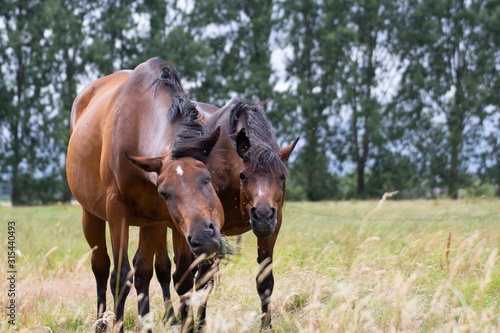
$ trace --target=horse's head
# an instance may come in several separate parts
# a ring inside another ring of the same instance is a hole
[[[236,140],[236,149],[238,154],[243,160],[242,168],[239,174],[240,182],[240,193],[241,211],[245,219],[250,221],[251,226],[254,233],[258,238],[269,238],[274,232],[278,221],[281,221],[282,211],[285,194],[285,188],[287,173],[287,169],[285,165],[298,140],[279,151],[274,150],[268,144],[261,142],[258,144],[252,145],[243,128],[238,133]]]
[[[224,218],[223,208],[211,182],[210,174],[206,166],[203,162],[207,159],[219,136],[220,129],[218,129],[207,136],[192,141],[189,153],[173,150],[170,155],[155,158],[135,157],[128,157],[134,164],[145,171],[157,173],[157,185],[158,195],[164,199],[168,207],[169,212],[177,230],[184,235],[194,255],[199,256],[203,254],[210,256],[221,250],[222,243],[220,229],[223,224]]]

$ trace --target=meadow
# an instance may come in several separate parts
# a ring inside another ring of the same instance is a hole
[[[275,251],[274,270],[275,285],[272,301],[273,332],[451,332],[500,332],[500,270],[498,250],[500,246],[500,199],[464,199],[460,200],[376,201],[310,202],[287,202],[284,211],[284,221]],[[0,266],[1,277],[7,276],[7,221],[16,221],[16,265],[18,276],[16,284],[17,326],[13,329],[3,317],[1,331],[38,332],[91,332],[95,323],[96,299],[94,279],[90,267],[90,252],[81,230],[81,207],[65,205],[36,207],[1,207],[4,261]],[[259,332],[260,301],[254,284],[257,271],[255,236],[251,232],[244,235],[237,254],[221,263],[215,287],[210,296],[207,315],[207,332]],[[151,316],[145,320],[156,332],[179,331],[179,327],[166,327],[162,325],[163,307],[160,287],[154,275],[151,285]],[[137,296],[133,290],[126,301],[125,331],[137,332]],[[137,247],[138,228],[131,228],[129,252],[131,259]],[[4,309],[8,301],[7,292],[3,292],[0,304]],[[108,310],[112,310],[112,297],[108,288]],[[179,303],[177,295],[173,292],[174,307]],[[2,290],[6,291],[7,283],[2,277]]]

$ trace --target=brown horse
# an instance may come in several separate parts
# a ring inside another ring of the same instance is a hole
[[[241,99],[233,99],[227,105],[220,109],[210,104],[195,102],[200,115],[209,128],[221,128],[220,137],[208,159],[207,166],[211,173],[214,187],[223,205],[225,221],[220,232],[229,236],[240,235],[252,229],[258,240],[258,262],[261,266],[256,279],[257,289],[260,296],[263,315],[261,323],[263,329],[271,326],[270,301],[274,285],[272,270],[272,257],[275,244],[282,222],[282,208],[284,201],[287,172],[286,163],[296,145],[298,138],[290,145],[280,150],[278,146],[272,126],[260,104],[252,101]],[[205,317],[205,307],[199,310],[200,325],[203,325]],[[168,288],[165,280],[159,280],[163,288]],[[167,266],[166,270],[170,270],[170,261]],[[176,278],[174,273],[174,283]]]
[[[221,231],[225,236],[240,235],[250,230],[257,236],[258,250],[258,262],[261,266],[256,279],[257,289],[261,299],[261,308],[264,315],[261,324],[262,329],[271,326],[270,301],[274,283],[272,268],[273,249],[282,223],[282,207],[284,202],[287,171],[285,164],[296,145],[298,138],[290,145],[280,150],[278,146],[273,128],[263,109],[259,103],[243,99],[234,99],[221,109],[208,104],[195,102],[209,129],[222,128],[219,140],[215,146],[208,162],[208,167],[212,175],[212,182],[224,208],[225,221]]]
[[[175,69],[156,57],[130,71],[122,71],[97,80],[86,86],[74,102],[71,114],[71,135],[67,158],[67,176],[72,193],[83,207],[82,225],[85,237],[92,251],[92,268],[96,279],[98,319],[106,308],[106,286],[109,275],[110,261],[106,248],[105,221],[109,223],[114,264],[110,285],[114,297],[115,311],[119,323],[123,319],[125,301],[131,286],[132,275],[127,253],[129,226],[140,226],[139,248],[134,258],[134,282],[138,297],[139,316],[149,312],[148,290],[153,271],[153,257],[156,256],[154,267],[162,286],[165,305],[169,306],[170,261],[167,254],[165,234],[167,226],[173,230],[173,244],[175,251],[176,270],[174,280],[180,296],[193,286],[193,277],[188,271],[194,256],[209,256],[221,250],[220,230],[224,222],[223,209],[211,182],[211,177],[206,165],[210,154],[219,137],[219,128],[209,132],[206,126],[198,120],[199,116],[194,104],[188,100]],[[183,318],[188,310],[182,310]],[[199,273],[207,271],[205,266]]]

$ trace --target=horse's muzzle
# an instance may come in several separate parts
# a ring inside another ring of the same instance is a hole
[[[222,241],[220,232],[218,227],[214,223],[210,222],[204,225],[204,226],[196,228],[193,232],[188,235],[187,240],[193,254],[197,257],[204,254],[209,257],[220,250]]]
[[[253,231],[255,235],[259,238],[268,238],[274,233],[277,222],[277,210],[272,206],[263,205],[259,205],[251,208],[249,213],[250,217],[250,222]]]

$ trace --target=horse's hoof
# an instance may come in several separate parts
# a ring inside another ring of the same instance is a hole
[[[179,325],[180,321],[175,315],[169,315],[171,316],[164,317],[163,324],[165,325],[169,324],[171,326]]]
[[[95,329],[95,333],[105,333],[107,329],[107,324],[104,322],[98,322],[96,325]]]
[[[266,321],[262,321],[261,324],[260,330],[262,331],[263,330],[272,329],[272,325],[270,321],[264,320]]]
[[[180,319],[179,321],[176,316],[173,316],[171,319],[171,326],[174,326],[179,324],[180,323]]]

